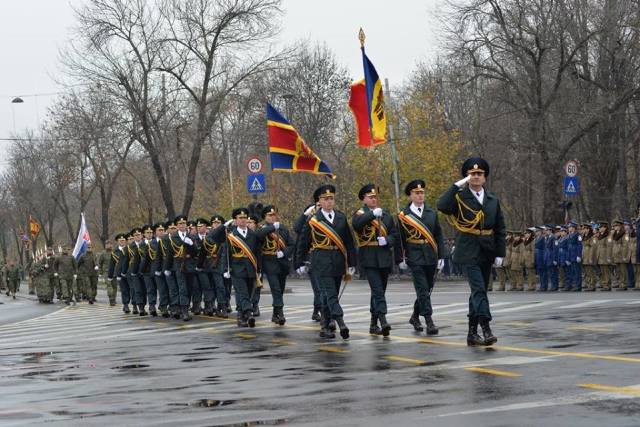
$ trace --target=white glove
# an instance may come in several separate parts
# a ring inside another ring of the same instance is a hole
[[[311,206],[305,210],[304,213],[305,216],[310,216],[315,209],[315,206]]]
[[[235,221],[232,219],[228,220],[224,223],[225,228],[226,227],[228,227]]]
[[[73,277],[73,279],[77,279],[77,274],[74,274]]]
[[[283,252],[279,250],[277,252],[276,250],[276,255],[277,259],[280,259],[284,257],[284,252]]]
[[[348,274],[352,276],[355,273],[356,269],[355,267],[348,267],[347,272]]]
[[[455,181],[455,185],[459,188],[462,188],[469,180],[470,179],[470,175],[467,175],[466,177],[456,182]]]
[[[581,257],[576,257],[576,262],[580,263],[581,261]]]
[[[162,274],[163,273],[159,271],[155,271],[154,274],[156,276],[160,277]]]
[[[568,266],[572,265],[571,264],[571,262],[569,261],[565,261],[565,264]]]
[[[167,270],[164,270],[164,275],[167,277],[171,276],[171,271]]]
[[[49,265],[47,264],[44,265],[45,268],[49,268]]]
[[[373,215],[377,218],[383,217],[382,216],[383,212],[381,208],[378,207],[378,208],[373,209]]]
[[[557,266],[557,262],[555,261],[553,261],[553,265],[556,266]]]
[[[94,270],[97,271],[99,270],[99,267],[98,266],[94,266]]]
[[[502,257],[496,257],[494,261],[494,266],[497,267],[501,267],[503,264],[504,258]]]
[[[387,241],[385,237],[381,236],[379,237],[377,237],[379,247],[380,246],[385,246],[387,245]]]
[[[226,279],[230,279],[231,277],[231,275],[229,271],[226,271],[223,273],[223,277]]]
[[[280,226],[280,223],[278,222],[274,222],[273,225],[276,231],[277,230],[278,230]]]
[[[185,241],[183,242],[189,245],[193,245],[193,243],[192,238],[191,240],[188,236],[186,237],[185,237],[183,241]]]
[[[117,277],[116,279],[117,281],[121,281],[121,277]]]
[[[399,269],[402,270],[407,270],[409,268],[406,262],[404,260],[398,264]]]
[[[439,259],[437,263],[437,269],[440,273],[444,268],[445,264],[445,260],[443,259]]]
[[[56,273],[58,272],[54,273],[54,277],[58,277],[58,273]]]
[[[306,266],[301,266],[295,270],[300,275],[306,274],[308,270]]]

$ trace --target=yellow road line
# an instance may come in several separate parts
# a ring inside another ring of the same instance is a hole
[[[493,375],[497,376],[510,377],[519,377],[523,375],[515,372],[506,371],[491,369],[476,367],[466,367],[465,370],[478,373]]]
[[[350,351],[335,347],[319,347],[318,350],[319,351],[323,352],[338,353],[347,353]]]
[[[271,342],[275,344],[290,345],[295,345],[295,343],[291,341],[284,339],[272,339]]]
[[[390,356],[384,356],[383,358],[387,360],[393,361],[404,362],[418,365],[422,365],[426,363],[427,362],[423,360],[398,356],[388,355]]]
[[[235,333],[234,336],[245,339],[251,339],[256,338],[256,336],[255,334],[243,333]]]
[[[612,386],[597,384],[578,384],[579,387],[601,391],[605,391],[617,393],[627,394],[640,397],[640,388],[634,387],[622,387]]]
[[[613,330],[609,328],[590,327],[584,326],[572,326],[566,328],[567,330],[578,331],[599,332],[610,332]]]
[[[514,322],[508,322],[503,324],[507,326],[523,327],[527,327],[531,325],[531,323],[526,322],[522,322],[512,321]]]

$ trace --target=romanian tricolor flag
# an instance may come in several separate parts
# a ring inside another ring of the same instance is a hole
[[[29,218],[29,223],[30,233],[33,239],[37,236],[40,231],[40,226],[38,222],[30,215]]]
[[[304,141],[295,129],[282,114],[279,113],[274,107],[267,103],[266,109],[269,147],[271,167],[273,171],[294,172],[307,172],[315,174],[329,175],[333,178],[334,176],[327,164],[323,161],[306,145]]]
[[[364,46],[361,46],[365,78],[352,84],[349,102],[349,106],[355,118],[357,131],[357,143],[362,147],[369,147],[384,143],[386,142],[386,118],[384,110],[384,99],[382,87],[382,83],[373,65],[365,53]]]

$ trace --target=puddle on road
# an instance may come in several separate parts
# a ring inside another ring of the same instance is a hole
[[[32,371],[24,373],[19,375],[19,377],[24,378],[29,378],[47,375],[56,373],[61,372],[62,372],[66,369],[57,369],[55,370],[46,370]]]
[[[113,370],[123,370],[140,369],[149,367],[151,365],[143,364],[131,364],[127,365],[123,365],[110,368]]]
[[[215,358],[188,358],[181,360],[181,362],[186,363],[191,363],[204,361],[215,360]]]
[[[210,347],[203,347],[195,348],[193,349],[197,351],[206,350],[214,350],[219,348],[219,346],[212,346]]]
[[[574,347],[578,345],[578,343],[567,343],[565,344],[561,344],[546,346],[546,348],[550,348],[559,349],[565,348]]]

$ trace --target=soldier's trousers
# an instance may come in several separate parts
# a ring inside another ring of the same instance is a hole
[[[131,301],[131,288],[129,283],[126,277],[121,277],[117,278],[119,284],[122,303],[123,304],[129,304]]]
[[[584,271],[584,287],[587,289],[595,289],[597,280],[597,273],[595,265],[583,265],[582,268]]]
[[[540,282],[540,290],[545,292],[548,288],[548,283],[549,279],[548,275],[548,271],[544,266],[539,268],[538,269],[538,274]]]
[[[629,263],[626,264],[627,270],[627,287],[630,288],[634,288],[635,286],[635,273],[633,264]]]
[[[322,305],[322,295],[318,281],[316,277],[314,276],[312,272],[309,272],[309,276],[314,296],[314,300],[313,302],[314,308],[318,308],[319,309]]]
[[[511,269],[510,272],[510,276],[512,279],[510,290],[522,290],[523,288],[524,277],[523,276],[523,270],[521,269]]]
[[[153,278],[156,285],[156,288],[158,292],[158,307],[162,309],[166,309],[169,304],[170,299],[169,298],[169,289],[166,278],[162,272],[156,272],[160,275],[154,273],[154,277]]]
[[[19,283],[20,283],[19,279],[9,279],[8,282],[8,291],[13,294],[17,293],[19,289]]]
[[[223,277],[223,281],[226,293],[227,303],[230,304],[231,292],[232,286],[231,279],[227,279]]]
[[[192,295],[192,306],[196,308],[200,308],[201,300],[197,298],[200,296],[204,301],[204,307],[205,311],[213,309],[215,300],[215,288],[213,284],[210,279],[209,273],[205,271],[198,271],[196,274],[196,279],[197,285],[194,285],[194,292]],[[197,296],[195,291],[196,287],[199,289],[199,293]]]
[[[547,275],[549,279],[549,290],[553,291],[557,291],[559,286],[558,277],[558,270],[557,266],[553,265],[549,266],[547,266]]]
[[[107,279],[106,281],[107,293],[109,300],[110,303],[115,303],[116,301],[118,286],[118,281],[115,279]]]
[[[189,282],[191,278],[187,274],[180,271],[174,271],[176,286],[177,284],[178,298],[178,305],[182,307],[188,307],[190,302],[189,287]]]
[[[190,298],[192,310],[200,309],[202,308],[203,294],[205,290],[209,285],[208,282],[208,278],[206,272],[197,271],[194,273],[192,273],[192,277],[190,281]]]
[[[62,295],[64,300],[69,301],[74,298],[74,295],[77,296],[77,281],[74,281],[73,277],[59,277],[60,282],[62,290]]]
[[[172,307],[176,307],[180,305],[178,285],[176,279],[176,273],[172,271],[168,271],[169,274],[163,273],[167,285],[169,298],[169,305]]]
[[[617,263],[616,265],[617,275],[616,286],[613,287],[622,288],[626,288],[627,286],[627,274],[626,263]]]
[[[32,276],[28,282],[28,290],[29,294],[33,294],[35,292],[36,286],[35,280]]]
[[[386,292],[390,270],[386,268],[364,268],[364,272],[367,278],[371,290],[370,307],[370,312],[373,314],[387,314],[387,306],[385,294]]]
[[[82,278],[81,282],[83,283],[83,289],[82,294],[86,296],[91,300],[94,301],[96,297],[97,293],[98,277],[95,275],[89,275],[91,276],[86,276]]]
[[[45,276],[40,276],[36,281],[36,291],[38,299],[47,302],[51,302],[53,299],[53,289],[50,284],[49,278]]]
[[[157,306],[157,288],[155,280],[153,273],[148,274],[143,274],[142,279],[144,283],[145,287],[144,292],[145,300],[149,306]]]
[[[528,287],[527,288],[528,291],[535,291],[536,289],[536,272],[535,268],[531,267],[527,267],[529,268],[526,268],[526,278]]]
[[[217,272],[209,273],[209,280],[213,287],[214,291],[214,299],[217,301],[218,307],[229,304],[229,300],[225,286],[225,281],[222,273]]]
[[[506,289],[506,273],[504,268],[502,267],[497,267],[496,270],[497,277],[498,283],[498,287],[494,289],[497,291],[502,291]]]
[[[130,288],[132,304],[139,305],[137,306],[143,305],[142,306],[146,305],[146,289],[143,278],[141,274],[128,274],[127,278]]]
[[[566,269],[565,271],[566,266],[564,265],[558,265],[557,269],[558,273],[558,285],[564,288],[566,288]]]
[[[272,297],[272,307],[284,307],[283,295],[285,290],[287,274],[270,274],[266,276],[269,284],[270,290]]]
[[[78,276],[76,280],[76,291],[77,289],[76,298],[80,299],[84,297],[87,293],[86,289],[87,285],[85,280],[87,276],[81,275],[83,276],[79,275]]]
[[[581,291],[582,289],[582,264],[575,262],[571,264],[570,268],[571,270],[571,281],[570,285],[574,290]]]
[[[411,271],[413,283],[416,294],[419,310],[419,314],[422,316],[432,316],[431,292],[434,285],[434,278],[436,267],[435,265],[409,265]]]
[[[248,278],[236,277],[232,275],[231,278],[232,285],[235,291],[236,304],[238,308],[238,313],[247,317],[251,315],[253,308],[251,301],[251,297],[254,292],[255,284],[255,278]]]
[[[635,285],[635,289],[640,289],[640,264],[633,264],[634,273]]]
[[[343,318],[343,311],[338,300],[341,282],[342,282],[342,276],[316,276],[317,282],[321,290],[322,310],[322,318],[326,326],[331,319],[337,320]]]
[[[64,299],[64,293],[63,293],[61,281],[59,277],[54,277],[54,284],[56,293],[56,297],[59,299]]]
[[[261,297],[261,293],[262,287],[258,287],[256,286],[253,291],[254,292],[250,295],[251,297],[251,302],[252,306],[254,309],[259,306],[260,299]]]
[[[602,289],[605,290],[610,290],[611,288],[611,280],[610,269],[609,265],[599,265],[600,269],[600,284]]]
[[[469,311],[468,316],[471,321],[476,321],[480,322],[484,320],[488,321],[492,320],[487,292],[487,288],[490,277],[492,263],[486,262],[479,264],[471,264],[465,266],[471,292],[469,299]]]

